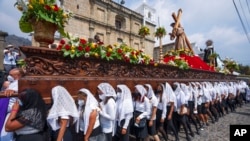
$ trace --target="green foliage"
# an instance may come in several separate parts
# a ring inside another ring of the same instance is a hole
[[[164,27],[158,27],[156,30],[155,34],[154,32],[155,36],[156,37],[158,38],[156,39],[164,37],[167,33]]]
[[[15,4],[16,8],[22,12],[22,15],[19,21],[19,27],[22,32],[27,33],[33,32],[33,23],[36,21],[45,21],[50,22],[56,25],[59,33],[63,36],[66,36],[66,34],[64,30],[65,25],[69,19],[71,16],[72,18],[72,13],[61,8],[57,6],[56,1],[57,0],[17,0],[17,2]]]

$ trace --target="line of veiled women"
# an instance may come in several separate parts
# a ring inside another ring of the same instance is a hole
[[[10,114],[5,125],[5,130],[9,132],[14,132],[16,141],[71,141],[75,140],[94,141],[129,141],[132,135],[138,140],[149,140],[150,135],[156,141],[160,141],[158,134],[160,132],[164,140],[167,140],[169,131],[172,131],[176,140],[180,140],[178,135],[181,124],[184,129],[187,140],[191,140],[190,135],[193,137],[194,133],[190,127],[189,122],[191,118],[195,126],[197,134],[199,135],[199,130],[203,128],[203,125],[208,125],[208,117],[211,117],[212,121],[225,114],[225,110],[228,102],[232,105],[231,100],[238,100],[238,104],[242,104],[242,99],[239,98],[248,87],[244,82],[200,82],[180,83],[176,82],[171,85],[167,83],[159,83],[155,89],[149,84],[139,84],[135,86],[132,92],[125,84],[119,84],[114,88],[108,83],[100,83],[97,87],[97,95],[95,95],[89,90],[85,88],[80,89],[77,94],[77,101],[74,100],[71,95],[76,95],[68,93],[67,89],[59,85],[52,88],[52,102],[51,107],[47,107],[40,94],[34,89],[27,89],[21,92],[18,99],[13,106]],[[81,139],[76,139],[76,136],[81,137]],[[74,127],[74,133],[71,131]],[[237,104],[236,101],[233,105]]]

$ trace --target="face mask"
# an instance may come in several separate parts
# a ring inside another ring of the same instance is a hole
[[[83,106],[84,104],[84,100],[78,100],[78,104],[79,106]]]
[[[104,100],[105,98],[104,94],[100,94],[102,95],[99,95],[100,100]]]
[[[23,104],[21,100],[19,99],[18,98],[18,102],[20,106],[23,106]]]
[[[140,96],[140,93],[136,92],[135,91],[134,96]]]
[[[171,88],[175,91],[177,87],[178,86],[174,86]]]
[[[162,91],[160,90],[156,90],[155,94],[158,95],[162,93]]]
[[[9,76],[8,74],[7,79],[9,82],[13,82],[14,80],[14,79],[10,74]]]
[[[117,98],[121,98],[121,92],[117,92]]]

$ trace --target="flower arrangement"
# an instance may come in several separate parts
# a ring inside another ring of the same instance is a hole
[[[167,53],[163,56],[165,57],[174,56],[178,56],[182,54],[185,54],[189,56],[193,56],[194,55],[192,51],[187,48],[183,49],[179,49],[179,50],[172,49],[166,52]]]
[[[65,25],[69,19],[71,16],[72,18],[72,13],[57,6],[59,5],[56,4],[56,0],[17,0],[17,3],[16,1],[15,5],[22,13],[22,15],[19,21],[19,26],[22,32],[27,33],[33,32],[33,30],[34,30],[32,26],[34,22],[39,21],[46,21],[55,24],[57,27],[58,32],[63,36],[65,36],[67,35],[64,30]]]
[[[236,62],[236,61],[232,59],[226,58],[224,61],[223,59],[224,67],[230,71],[231,73],[235,70],[239,70],[239,66]]]
[[[187,61],[183,58],[182,58],[179,56],[175,56],[172,61],[171,59],[168,63],[168,65],[175,66],[181,69],[189,69],[189,65]]]
[[[128,46],[124,43],[123,43],[119,45],[116,44],[112,46],[113,45],[104,46],[102,42],[94,43],[96,42],[87,42],[85,39],[77,37],[72,37],[67,41],[63,39],[62,39],[59,44],[57,48],[57,50],[59,50],[63,52],[64,57],[70,56],[68,57],[72,58],[84,56],[86,58],[92,57],[97,58],[103,59],[108,61],[111,60],[122,60],[129,63],[136,64],[146,64],[146,65],[150,64],[154,64],[154,60],[148,56],[141,50],[136,50]]]
[[[150,31],[148,27],[146,26],[142,26],[139,30],[138,35],[139,35],[144,38],[148,35],[150,35]]]

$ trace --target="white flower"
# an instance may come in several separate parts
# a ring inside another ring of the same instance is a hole
[[[85,58],[89,58],[90,56],[90,54],[88,53],[86,53],[84,54]]]

